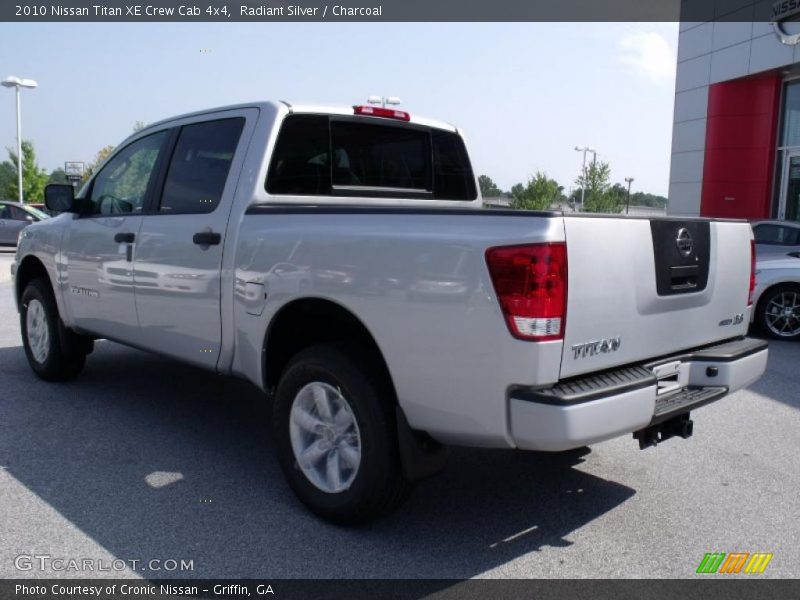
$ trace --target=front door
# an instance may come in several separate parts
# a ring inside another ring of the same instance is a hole
[[[784,161],[783,174],[779,206],[778,218],[782,220],[800,221],[800,150],[787,151]]]
[[[173,141],[174,145],[161,189],[156,191],[137,237],[135,268],[136,305],[139,319],[141,346],[211,369],[215,368],[221,345],[221,274],[224,243],[236,185],[236,178],[228,175],[239,171],[247,135],[242,135],[248,114],[254,117],[255,111],[250,109],[220,113],[213,120],[189,121],[179,127]]]
[[[141,224],[143,207],[155,184],[154,172],[167,137],[166,130],[136,140],[116,153],[104,166],[94,179],[87,193],[91,208],[86,214],[74,218],[67,229],[65,245],[67,280],[64,292],[74,326],[97,335],[134,344],[138,343],[138,327],[134,297],[132,252]]]

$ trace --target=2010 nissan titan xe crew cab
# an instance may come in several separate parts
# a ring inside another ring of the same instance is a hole
[[[766,343],[745,337],[754,285],[752,232],[747,222],[670,218],[654,219],[483,209],[464,142],[458,128],[393,109],[365,106],[343,108],[257,103],[195,113],[156,123],[125,140],[74,197],[71,186],[48,186],[48,207],[63,214],[23,229],[13,269],[25,353],[34,372],[54,382],[78,375],[96,339],[105,338],[253,382],[273,404],[274,445],[289,486],[312,511],[330,520],[352,524],[384,514],[399,502],[413,481],[442,469],[446,444],[558,452],[633,433],[641,447],[693,432],[689,411],[752,383],[765,371]]]

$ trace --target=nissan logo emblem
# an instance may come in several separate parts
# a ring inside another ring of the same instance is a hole
[[[679,252],[682,256],[687,257],[693,252],[693,240],[691,235],[685,227],[678,230],[676,241],[676,246]]]

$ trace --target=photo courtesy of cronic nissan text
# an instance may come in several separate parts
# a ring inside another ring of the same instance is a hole
[[[800,586],[800,3],[793,0],[336,0],[62,0],[56,3],[0,3],[0,600],[255,600],[670,599],[798,600]]]

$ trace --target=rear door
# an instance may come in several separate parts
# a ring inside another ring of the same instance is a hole
[[[220,305],[222,256],[237,180],[232,174],[238,173],[257,114],[256,108],[218,113],[184,121],[175,130],[168,159],[164,161],[162,181],[145,216],[137,240],[134,276],[137,309],[140,326],[140,342],[143,347],[209,368],[215,368],[221,344],[221,326]]]
[[[701,220],[583,217],[564,218],[568,258],[568,300],[561,374],[562,378],[653,358],[745,334],[749,317],[748,298],[751,259],[750,228],[746,222],[710,222]]]

